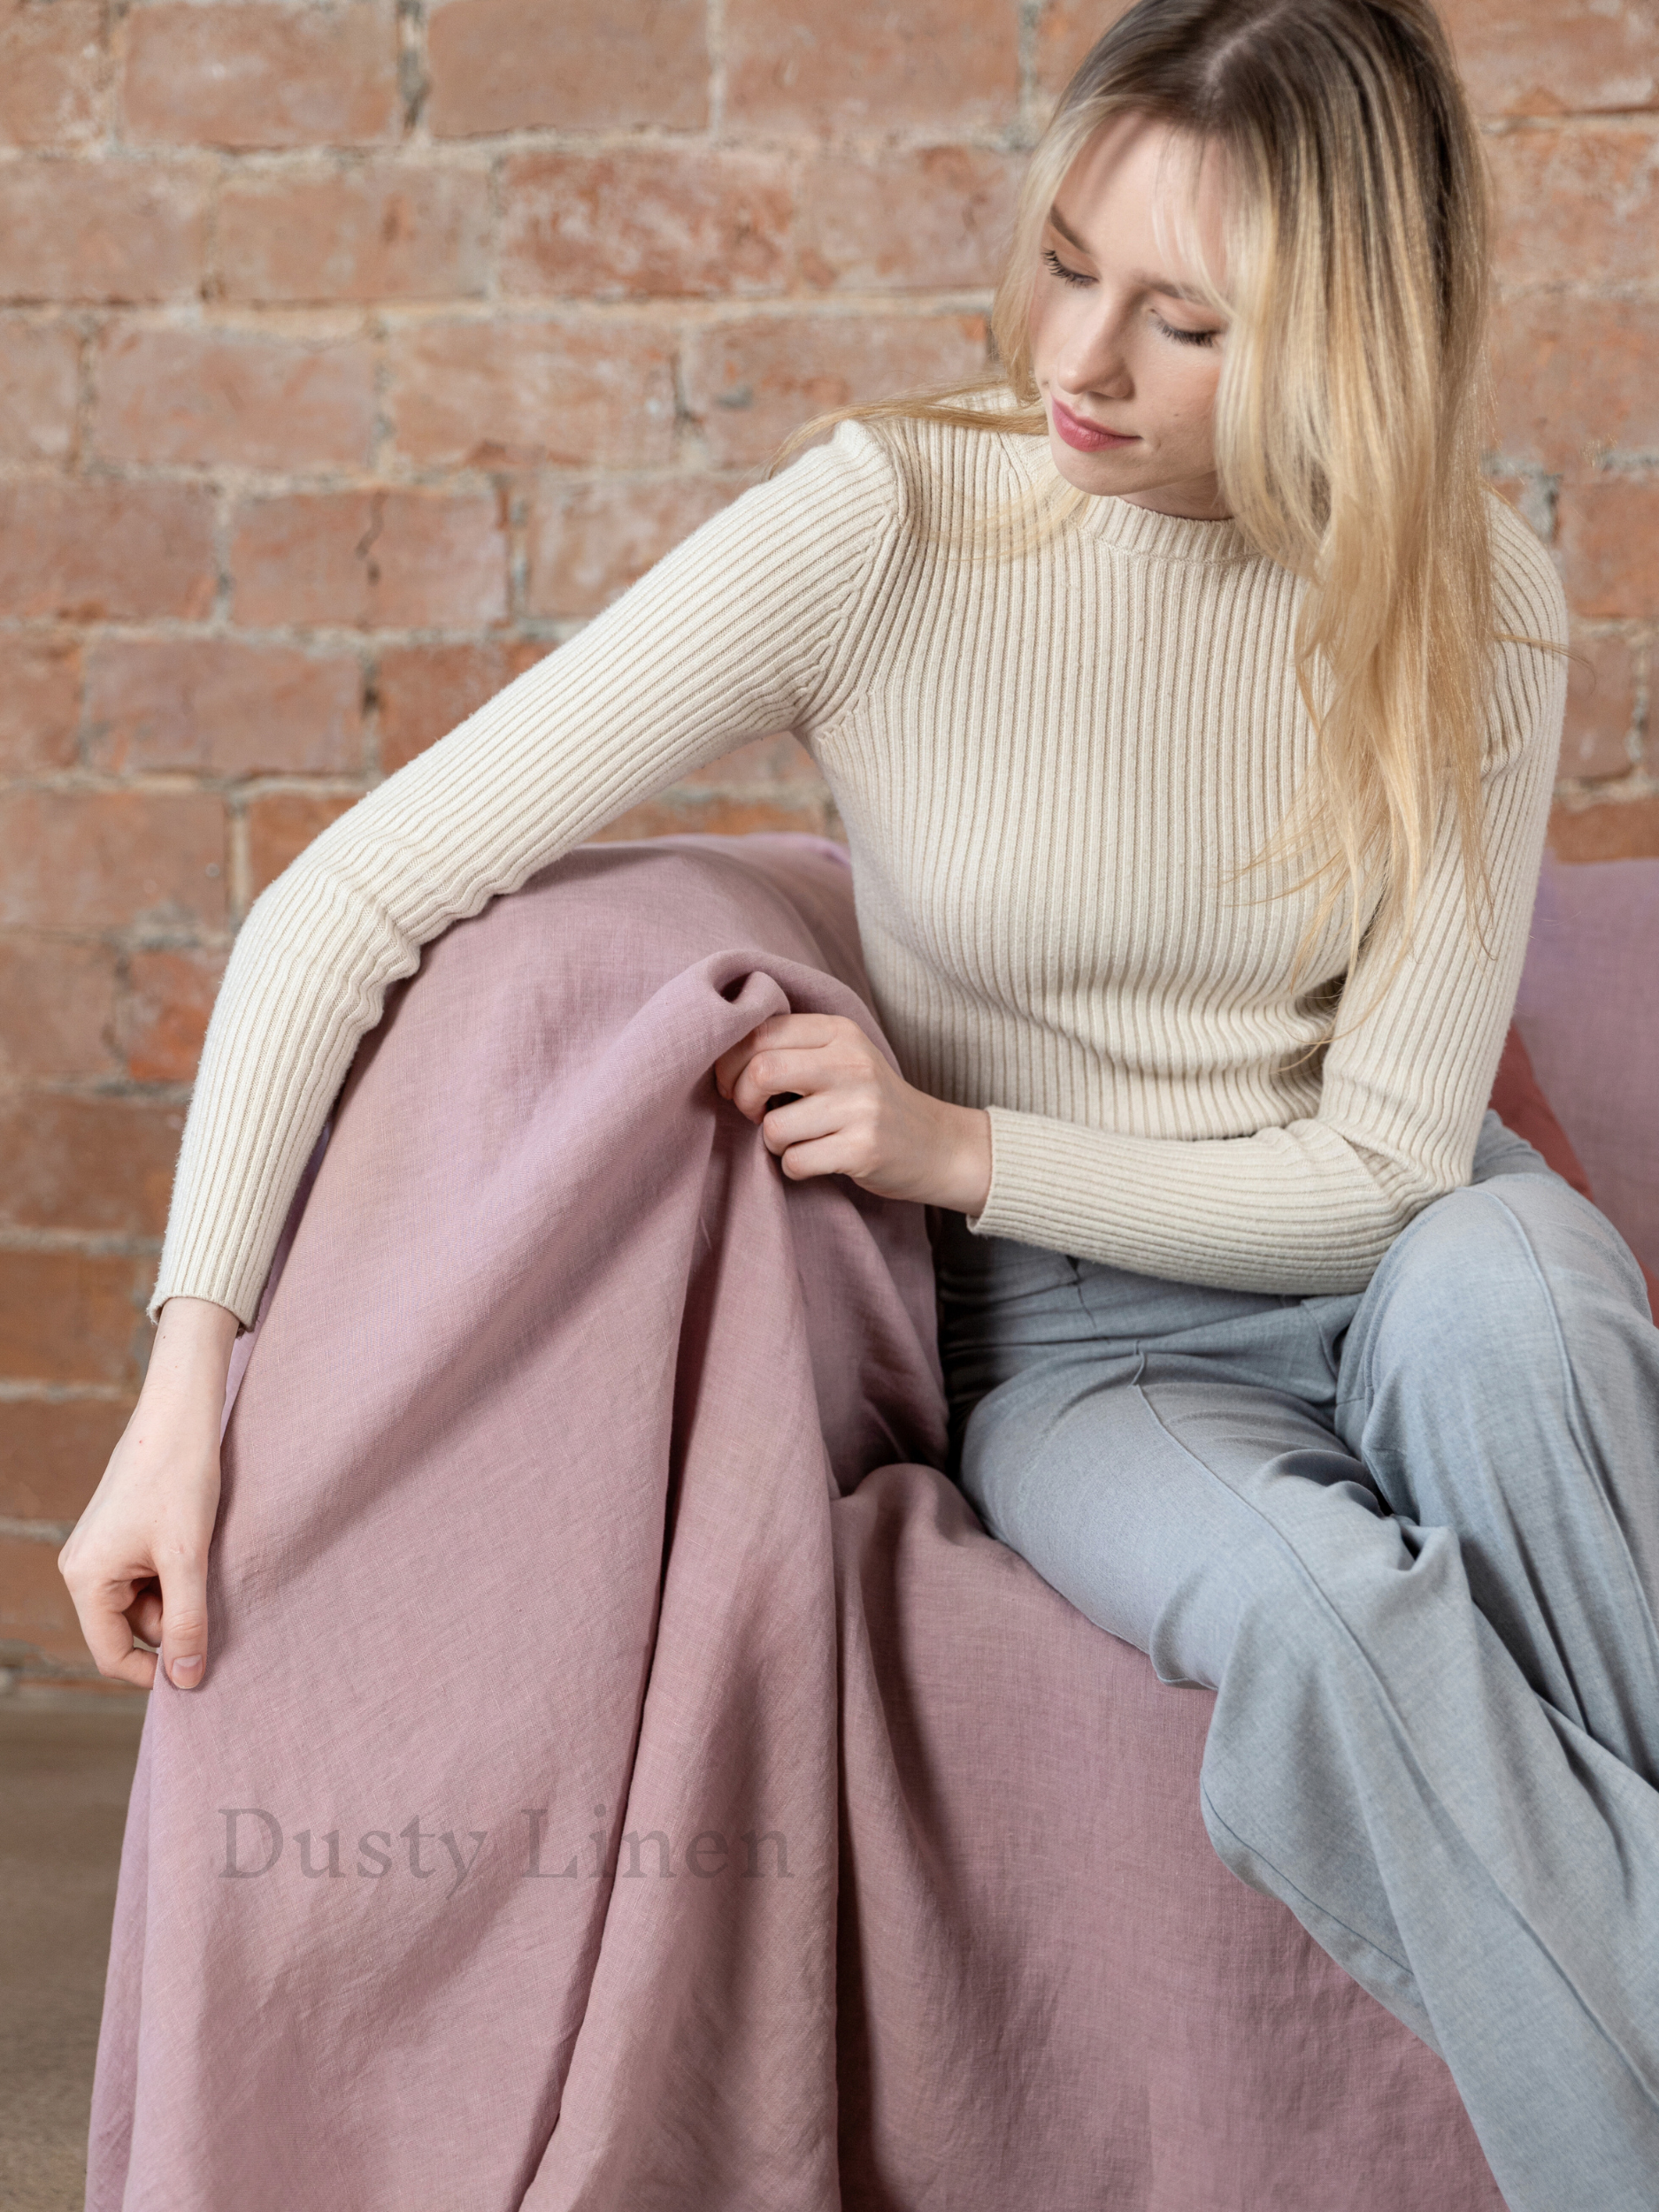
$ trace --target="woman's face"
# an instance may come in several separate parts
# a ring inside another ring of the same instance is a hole
[[[1150,118],[1127,112],[1112,118],[1082,150],[1059,188],[1044,227],[1030,319],[1033,367],[1048,414],[1051,450],[1061,475],[1083,491],[1117,495],[1158,512],[1216,519],[1226,513],[1215,471],[1212,426],[1225,319],[1184,290],[1196,280],[1169,241],[1160,247],[1152,221],[1160,194],[1172,217],[1175,194],[1188,188],[1195,142]],[[1221,210],[1219,168],[1213,157],[1203,160],[1194,206],[1202,248],[1218,273]]]

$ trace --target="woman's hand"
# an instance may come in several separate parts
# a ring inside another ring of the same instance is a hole
[[[101,1673],[149,1689],[156,1681],[157,1656],[134,1647],[134,1635],[159,1648],[163,1671],[176,1687],[195,1688],[204,1680],[207,1651],[206,1567],[219,1494],[219,1437],[226,1380],[238,1320],[230,1310],[200,1299],[172,1298],[164,1305],[149,1368],[137,1404],[95,1494],[58,1557],[86,1640]]]
[[[762,1127],[764,1142],[793,1180],[840,1172],[875,1195],[927,1203],[973,1216],[981,1211],[989,1191],[992,1159],[989,1117],[981,1110],[959,1107],[932,1098],[904,1082],[855,1021],[840,1016],[785,1015],[770,1018],[720,1057],[713,1071],[719,1093]],[[768,1099],[793,1092],[795,1102],[767,1109]]]

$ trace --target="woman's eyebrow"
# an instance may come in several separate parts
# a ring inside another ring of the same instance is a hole
[[[1146,290],[1156,292],[1202,308],[1208,305],[1201,293],[1150,273],[1134,273],[1132,280]],[[1075,250],[1094,259],[1094,250],[1074,231],[1060,214],[1056,204],[1051,204],[1047,217],[1050,224]]]

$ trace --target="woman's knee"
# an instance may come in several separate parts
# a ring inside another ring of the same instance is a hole
[[[1554,1173],[1506,1173],[1446,1193],[1415,1216],[1386,1254],[1353,1318],[1342,1359],[1369,1365],[1370,1378],[1344,1375],[1340,1394],[1348,1397],[1399,1356],[1466,1370],[1472,1361],[1488,1379],[1502,1369],[1522,1368],[1548,1347],[1559,1348],[1605,1309],[1633,1305],[1646,1313],[1646,1291],[1636,1259],[1613,1226],[1589,1201]]]

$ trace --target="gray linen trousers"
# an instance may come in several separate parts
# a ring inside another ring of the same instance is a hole
[[[1221,1860],[1247,1883],[1280,1899],[1329,1954],[1445,2059],[1512,2212],[1654,2212],[1659,2194],[1659,1350],[1637,1262],[1611,1224],[1488,1110],[1468,1185],[1432,1202],[1398,1235],[1363,1293],[1301,1297],[1194,1286],[969,1233],[961,1215],[935,1216],[935,1256],[956,1479],[986,1525],[1094,1623],[1147,1651],[1161,1679],[1218,1691],[1202,1770],[1202,1818]]]

